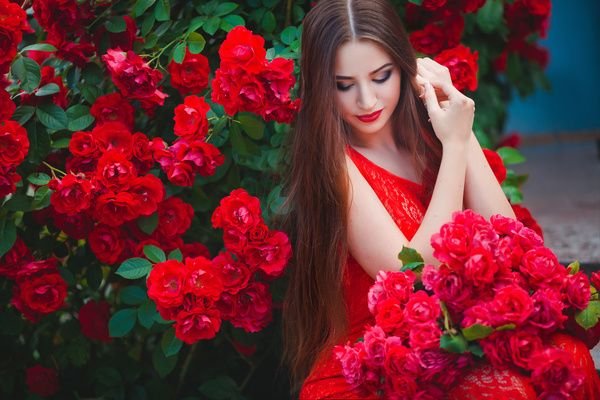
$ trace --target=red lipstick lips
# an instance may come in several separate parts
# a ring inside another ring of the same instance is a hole
[[[377,120],[377,119],[380,115],[383,109],[382,109],[370,114],[357,116],[357,117],[360,121],[368,123]]]

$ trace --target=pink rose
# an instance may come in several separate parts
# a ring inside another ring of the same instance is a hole
[[[579,272],[576,274],[567,276],[563,286],[563,291],[565,294],[566,300],[569,305],[580,310],[582,310],[587,307],[591,297],[590,283],[588,277],[583,272]]]

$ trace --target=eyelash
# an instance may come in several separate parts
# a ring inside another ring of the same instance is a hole
[[[388,70],[382,78],[378,79],[373,79],[373,81],[379,84],[381,84],[388,80],[391,76],[392,70]],[[339,83],[337,83],[337,89],[341,91],[345,91],[349,90],[352,86],[352,84],[345,86]]]

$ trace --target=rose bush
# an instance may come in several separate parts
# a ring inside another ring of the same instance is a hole
[[[282,374],[272,383],[279,364],[279,310],[285,286],[283,278],[291,249],[286,233],[273,229],[282,204],[281,173],[287,163],[281,152],[300,104],[296,96],[301,21],[313,3],[306,0],[185,1],[181,0],[91,1],[60,0],[0,1],[0,298],[0,330],[3,355],[0,365],[0,397],[94,397],[140,399],[188,398],[195,399],[286,397],[288,383]],[[458,86],[479,102],[475,131],[484,146],[491,147],[501,131],[509,85],[524,95],[543,84],[547,53],[535,43],[546,34],[550,2],[466,0],[395,2],[405,20],[415,49],[448,65]],[[525,180],[503,167],[523,160],[517,150],[503,146],[491,163],[513,204],[521,202],[519,187]],[[553,320],[557,307],[551,298],[540,298],[535,321],[541,326]],[[391,303],[379,316],[383,327],[393,326],[402,316]],[[462,295],[464,282],[447,270],[447,292]],[[413,344],[431,346],[433,334],[424,329],[411,335]],[[579,276],[571,281],[573,306],[584,306],[575,289],[585,283]],[[524,207],[514,206],[533,227],[535,221]],[[375,359],[380,345],[375,331],[370,351]],[[483,254],[473,266],[473,275],[486,266]],[[410,321],[424,317],[416,311],[425,304],[415,306]],[[482,33],[496,40],[480,41]],[[469,298],[452,296],[458,303]]]

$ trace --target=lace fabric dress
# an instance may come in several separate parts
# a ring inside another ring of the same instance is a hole
[[[348,146],[348,154],[372,188],[404,235],[410,240],[418,229],[425,212],[425,206],[428,202],[425,190],[421,185],[397,176],[373,163],[355,150]],[[496,369],[484,362],[471,369],[448,395],[449,400],[490,399],[536,399],[536,394],[527,377],[509,369],[503,370]],[[334,399],[380,399],[375,396],[365,396],[351,388],[346,382],[342,374],[340,365],[330,349],[326,349],[318,357],[300,392],[299,400]],[[367,294],[374,281],[363,269],[352,256],[348,255],[344,280],[344,296],[348,317],[348,334],[339,344],[356,341],[363,333],[366,326],[374,322],[367,305]],[[583,386],[577,393],[576,400],[600,400],[600,381],[597,375],[588,349],[583,343],[567,335],[557,334],[553,338],[557,346],[567,350],[576,355],[576,360],[584,368],[587,376]]]

